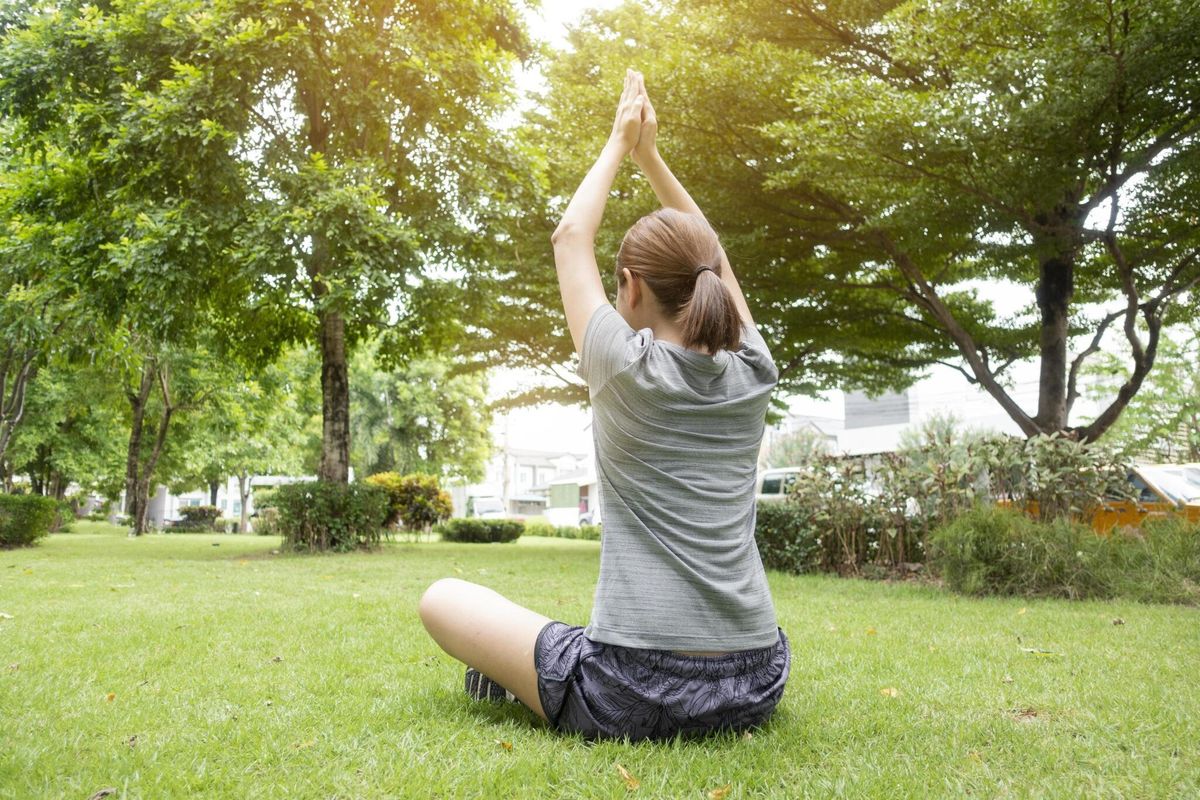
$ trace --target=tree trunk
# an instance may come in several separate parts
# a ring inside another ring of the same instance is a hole
[[[248,502],[251,489],[248,474],[239,471],[238,477],[240,500],[240,514],[239,533],[248,533],[252,532],[248,508]]]
[[[138,506],[138,513],[134,518],[135,525],[132,535],[139,536],[145,532],[149,492],[154,470],[163,448],[171,417],[175,409],[171,402],[168,383],[167,367],[163,366],[156,370],[163,399],[163,407],[162,416],[156,434],[154,446],[150,457],[142,470],[137,484]]]
[[[1038,410],[1035,421],[1043,432],[1050,433],[1065,430],[1067,421],[1067,357],[1069,309],[1074,287],[1074,257],[1072,253],[1061,253],[1041,263],[1039,282],[1036,289],[1036,297],[1041,316],[1040,349],[1041,361]]]
[[[319,314],[322,355],[323,434],[322,451],[318,473],[319,481],[344,483],[348,481],[350,435],[349,426],[349,399],[348,372],[345,343],[344,319],[336,311],[326,311]]]
[[[125,486],[126,501],[124,511],[135,521],[143,516],[138,508],[140,452],[145,410],[152,386],[155,369],[153,359],[147,358],[144,363],[141,382],[137,395],[128,392],[127,396],[131,405],[132,415],[131,431],[127,455],[127,462]],[[135,536],[138,530],[135,523]]]
[[[217,506],[218,492],[220,484],[216,481],[212,481],[209,486],[210,492],[210,506]]]

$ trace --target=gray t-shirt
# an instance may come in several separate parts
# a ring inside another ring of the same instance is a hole
[[[589,385],[603,530],[599,574],[591,620],[583,633],[594,641],[641,648],[706,651],[751,649],[775,645],[778,635],[775,611],[755,539],[757,461],[771,392],[778,381],[778,370],[759,332],[743,325],[741,348],[709,355],[655,338],[650,327],[635,331],[609,303],[596,309],[586,328],[578,373]]]

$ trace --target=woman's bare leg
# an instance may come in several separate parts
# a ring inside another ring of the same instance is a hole
[[[419,605],[420,619],[431,636],[446,653],[482,673],[509,691],[539,716],[546,720],[539,698],[534,659],[534,648],[538,634],[551,619],[514,603],[493,590],[475,583],[453,578],[444,578],[433,583],[422,595]]]

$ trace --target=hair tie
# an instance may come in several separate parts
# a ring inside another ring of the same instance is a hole
[[[693,275],[696,279],[702,271],[707,270],[714,272],[716,274],[715,270],[710,266],[706,265],[702,265],[693,270]]]

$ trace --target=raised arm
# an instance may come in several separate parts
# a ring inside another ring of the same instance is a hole
[[[638,90],[642,98],[642,124],[639,138],[630,156],[647,177],[662,206],[697,215],[707,220],[702,211],[671,171],[656,149],[657,118],[646,91],[642,73],[634,71]],[[749,325],[754,325],[750,311],[728,259],[722,246],[720,250],[721,266],[721,278],[730,291],[743,322]]]
[[[639,94],[632,70],[627,70],[624,88],[618,106],[612,132],[597,160],[578,187],[551,238],[563,302],[569,330],[577,353],[581,352],[586,327],[595,309],[608,302],[599,274],[594,251],[594,243],[609,192],[621,163],[637,142],[641,120],[642,99]]]

